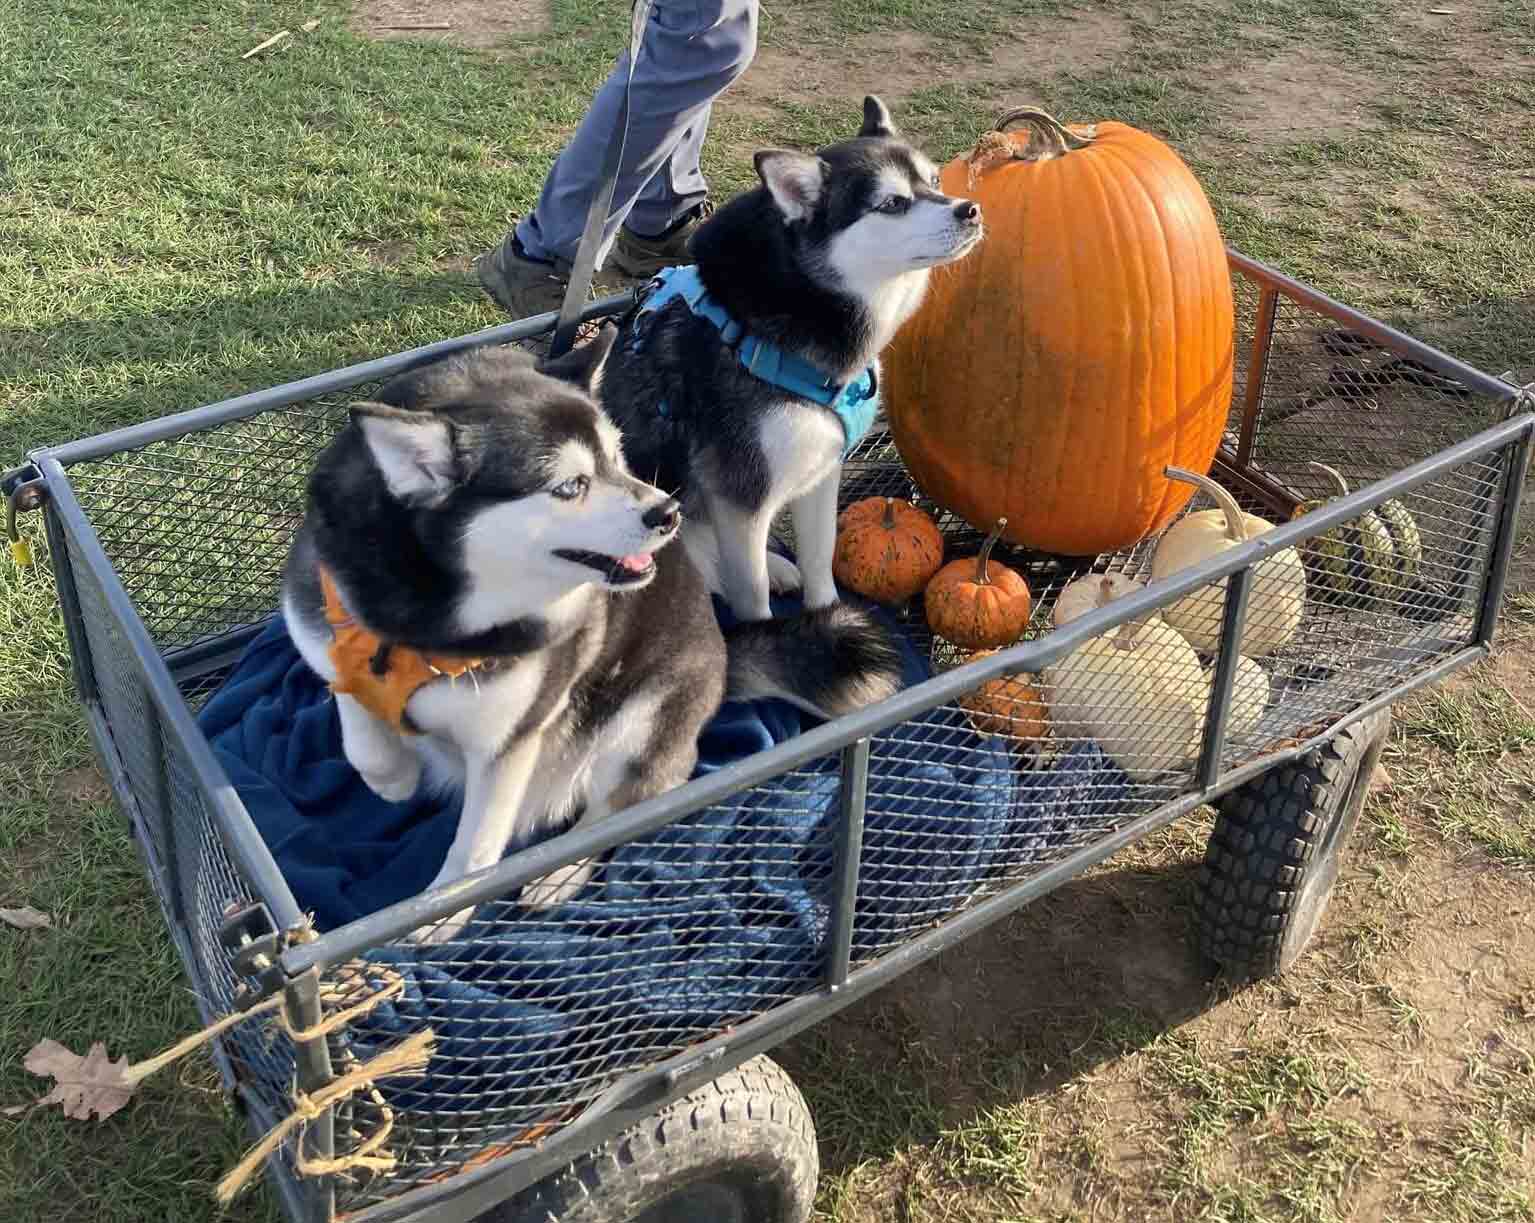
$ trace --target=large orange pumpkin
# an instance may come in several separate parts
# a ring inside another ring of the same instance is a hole
[[[885,402],[897,449],[923,492],[976,526],[1008,518],[1008,541],[1065,555],[1089,555],[1126,547],[1171,522],[1191,496],[1191,488],[1163,476],[1168,465],[1208,473],[1227,418],[1232,383],[1233,299],[1224,245],[1203,190],[1177,155],[1156,137],[1117,122],[1070,130],[1042,111],[1010,111],[972,150],[943,168],[943,190],[981,202],[988,235],[967,259],[933,271],[926,300],[883,357]]]

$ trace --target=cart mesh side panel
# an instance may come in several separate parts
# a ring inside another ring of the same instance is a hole
[[[1475,643],[1516,441],[1445,468],[1393,500],[1249,571],[1245,627],[1217,762],[1200,777],[1209,685],[1234,642],[1221,643],[1222,590],[1198,590],[1151,625],[1121,627],[1048,667],[1021,671],[871,737],[856,894],[838,897],[842,757],[817,759],[614,851],[599,867],[600,889],[556,915],[511,898],[482,908],[464,939],[420,956],[400,931],[367,959],[408,976],[407,993],[331,1040],[332,1058],[344,1067],[431,1023],[439,1039],[430,1075],[390,1085],[392,1172],[338,1178],[337,1210],[354,1211],[551,1137],[625,1077],[822,987],[845,899],[850,899],[850,961],[855,971],[975,905],[1233,769],[1306,739]],[[193,710],[215,689],[245,642],[276,613],[281,574],[315,456],[346,420],[346,404],[375,389],[366,386],[69,465],[69,485],[166,666]],[[1256,281],[1238,275],[1234,399],[1216,475],[1245,511],[1276,523],[1337,490],[1319,462],[1359,489],[1489,425],[1503,406]],[[157,891],[205,1009],[228,1010],[237,984],[219,929],[229,908],[255,898],[230,861],[184,746],[158,715],[97,574],[74,545],[54,562],[72,570],[109,750],[120,760],[119,791],[145,844]],[[1021,572],[1034,597],[1025,643],[1047,640],[1063,588],[1112,576],[1149,582],[1157,539],[1107,556],[1068,559],[999,546],[994,559]],[[952,557],[976,554],[982,536],[913,486],[888,432],[877,426],[844,467],[842,503],[877,495],[909,498],[936,518]],[[266,1112],[283,1112],[295,1065],[290,1043],[252,1022],[223,1041],[238,1083]],[[895,613],[934,673],[965,665],[966,655],[928,633],[920,599]],[[336,1148],[342,1154],[378,1129],[377,1104],[358,1097],[337,1111]],[[1200,493],[1187,513],[1216,508]]]
[[[218,934],[226,912],[256,899],[224,850],[208,800],[194,778],[183,744],[167,727],[146,689],[142,669],[106,601],[94,569],[79,562],[72,543],[66,557],[54,557],[55,563],[71,565],[95,683],[100,716],[127,781],[117,796],[131,815],[150,869],[151,881],[192,981],[200,1011],[209,1019],[232,1011],[238,980]],[[219,1042],[240,1087],[259,1109],[275,1117],[288,1109],[294,1064],[291,1043],[259,1020],[234,1026]]]

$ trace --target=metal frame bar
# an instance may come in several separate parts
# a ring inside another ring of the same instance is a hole
[[[1249,468],[1255,446],[1260,413],[1267,377],[1267,367],[1271,349],[1279,295],[1278,290],[1270,283],[1261,287],[1252,345],[1247,372],[1243,415],[1235,461],[1238,468]]]
[[[837,881],[831,926],[828,935],[829,954],[826,975],[826,986],[834,993],[848,980],[867,797],[868,770],[871,746],[868,738],[862,738],[842,750],[839,818],[834,859]]]
[[[326,1036],[317,1036],[307,1040],[294,1041],[296,1079],[299,1090],[311,1093],[328,1084],[333,1078],[333,1069]],[[291,981],[286,989],[284,1006],[296,1028],[309,1029],[319,1025],[323,1018],[319,986],[319,971],[310,971]],[[329,1108],[305,1128],[303,1141],[308,1157],[316,1159],[330,1159],[334,1154],[334,1108]],[[334,1216],[334,1181],[329,1176],[302,1182],[298,1186],[315,1220],[328,1221]]]
[[[1228,579],[1224,598],[1221,642],[1208,700],[1200,754],[1196,770],[1197,785],[1206,790],[1214,786],[1220,773],[1232,690],[1239,660],[1242,629],[1245,622],[1253,569],[1242,569]]]
[[[100,698],[95,674],[93,653],[86,633],[73,571],[73,554],[69,549],[66,531],[51,504],[45,504],[43,512],[45,533],[49,543],[60,606],[71,651],[72,665],[77,695],[84,705],[95,704]]]
[[[317,976],[329,966],[466,906],[500,895],[558,866],[634,840],[818,756],[842,753],[841,812],[837,844],[837,893],[824,987],[759,1015],[730,1032],[651,1067],[627,1073],[575,1120],[548,1139],[442,1183],[420,1187],[346,1217],[380,1223],[428,1210],[444,1222],[468,1218],[556,1168],[672,1097],[790,1036],[1198,806],[1327,740],[1341,728],[1486,655],[1509,564],[1523,476],[1535,435],[1535,415],[1519,415],[1261,537],[1085,616],[1055,633],[946,674],[593,826],[575,829],[455,884],[451,894],[426,893],[286,951],[280,961],[299,1023],[319,1019]],[[1089,638],[1167,605],[1197,586],[1224,578],[1228,583],[1222,646],[1197,769],[1188,792],[856,970],[850,956],[871,736],[999,677],[1047,666]],[[1270,553],[1320,533],[1463,463],[1512,446],[1473,638],[1465,645],[1299,742],[1221,773],[1226,716],[1252,568]],[[249,626],[161,655],[136,612],[70,485],[65,467],[206,429],[379,379],[472,347],[546,335],[557,316],[550,312],[46,450],[30,456],[53,494],[46,515],[60,595],[76,660],[76,680],[109,773],[117,752],[95,691],[71,565],[85,563],[97,577],[110,613],[119,620],[163,730],[180,741],[237,871],[285,929],[304,919],[244,807],[198,730],[174,682],[226,666],[260,626]],[[1505,404],[1519,404],[1520,391],[1235,252],[1229,252],[1231,269],[1260,285],[1259,315],[1237,448],[1217,460],[1218,473],[1277,506],[1294,495],[1251,467],[1279,296],[1292,299]],[[330,1180],[318,1189],[279,1177],[285,1204],[306,1218],[329,1219],[335,1208]],[[321,1039],[298,1051],[300,1085],[313,1090],[331,1077],[329,1050]],[[315,1154],[329,1153],[334,1138],[329,1115],[308,1139]],[[584,320],[625,309],[632,298],[620,295],[589,306]],[[111,781],[120,797],[132,795],[119,760]],[[197,964],[173,919],[173,934],[189,968]],[[261,1101],[240,1083],[241,1092],[261,1111]]]
[[[1478,611],[1475,635],[1480,644],[1491,645],[1495,631],[1497,611],[1504,594],[1517,531],[1518,514],[1531,450],[1531,434],[1526,433],[1520,440],[1507,468],[1491,561],[1491,567]]]

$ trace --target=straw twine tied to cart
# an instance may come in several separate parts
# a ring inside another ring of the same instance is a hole
[[[227,1206],[248,1184],[265,1159],[339,1101],[366,1092],[380,1119],[376,1131],[347,1153],[325,1158],[306,1155],[300,1140],[293,1153],[294,1168],[302,1176],[313,1177],[360,1169],[386,1171],[396,1166],[396,1158],[384,1147],[394,1127],[394,1113],[375,1085],[380,1079],[423,1072],[433,1054],[436,1033],[428,1027],[365,1062],[343,1053],[344,1072],[311,1094],[296,1087],[291,1088],[292,1111],[256,1142],[214,1188],[220,1206]],[[92,1084],[120,1094],[119,1107],[139,1082],[204,1045],[236,1025],[265,1014],[275,1014],[274,1026],[298,1045],[324,1038],[404,992],[405,982],[399,974],[386,966],[354,960],[339,966],[333,978],[319,981],[321,1006],[334,1010],[315,1025],[301,1026],[288,1011],[286,990],[224,1017],[155,1056],[136,1063],[103,1061],[111,1079]],[[61,1077],[60,1087],[39,1105],[63,1099],[66,1089]],[[303,942],[306,931],[289,934]]]

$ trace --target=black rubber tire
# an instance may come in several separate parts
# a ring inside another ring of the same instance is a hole
[[[787,1073],[769,1058],[760,1055],[681,1098],[582,1157],[566,1169],[530,1187],[480,1217],[475,1223],[804,1223],[811,1215],[819,1169],[816,1139],[808,1106]]]
[[[1388,708],[1353,724],[1321,747],[1229,792],[1217,803],[1217,818],[1198,879],[1198,943],[1212,973],[1235,983],[1246,983],[1281,974],[1293,965],[1315,933],[1336,882],[1341,851],[1356,825],[1391,724]]]

